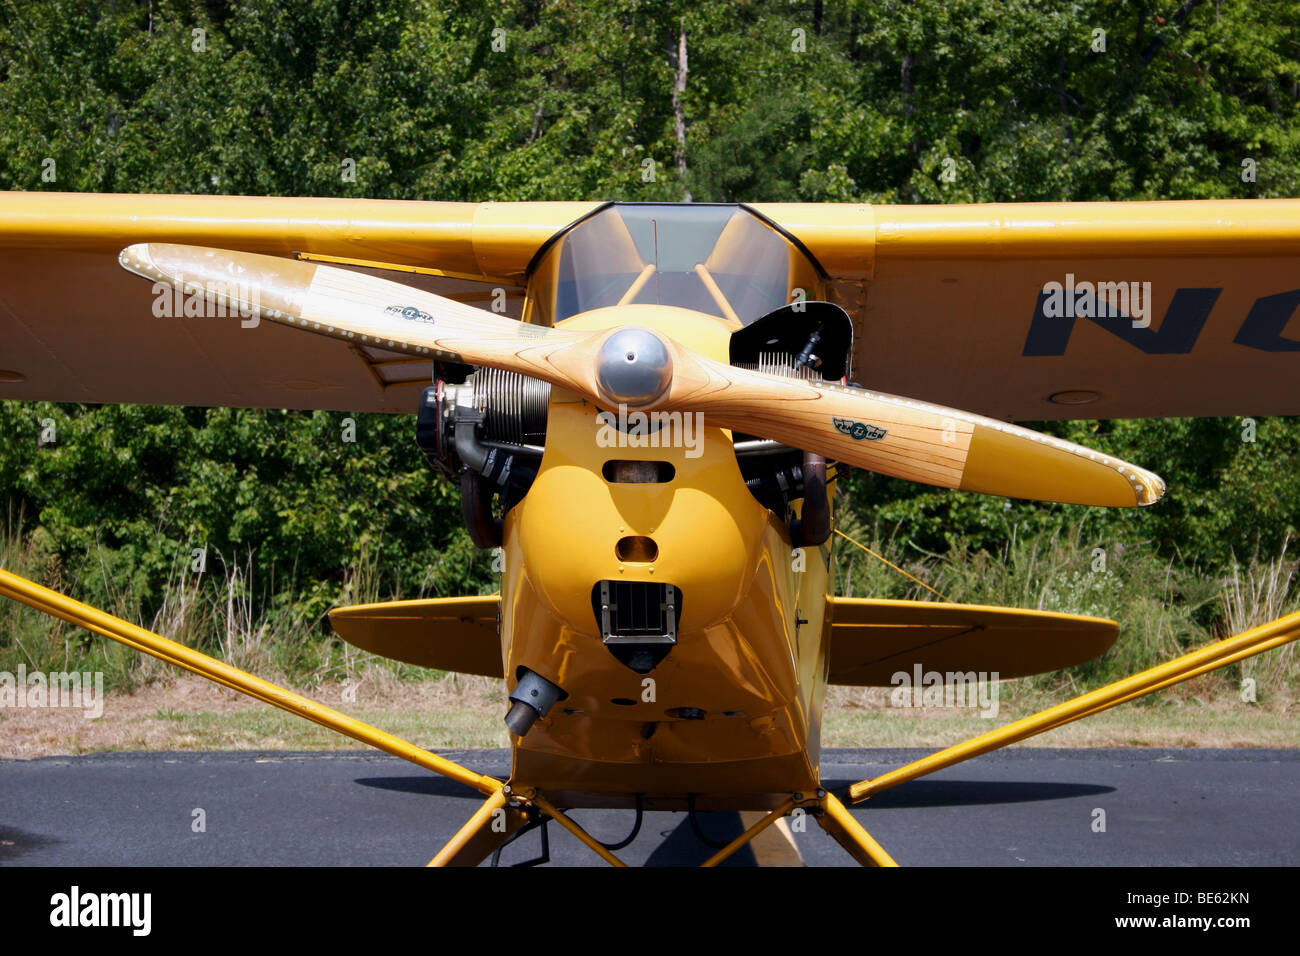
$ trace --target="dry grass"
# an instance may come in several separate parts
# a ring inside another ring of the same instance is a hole
[[[77,709],[0,709],[0,757],[19,758],[111,751],[352,749],[365,746],[329,730],[196,677],[185,674],[169,682],[156,682],[133,691],[107,694],[102,717],[88,720]],[[313,699],[429,748],[503,747],[508,743],[504,726],[505,694],[500,681],[455,674],[419,683],[402,681],[374,672],[354,681],[326,685],[304,693]]]
[[[1148,703],[1128,703],[1029,739],[1023,745],[1049,747],[1300,747],[1300,701],[1287,690],[1254,704],[1241,702],[1236,685],[1213,674],[1187,682],[1182,694],[1155,694]],[[888,688],[829,688],[821,742],[828,747],[875,747],[938,748],[958,743],[1069,699],[1072,692],[1063,686],[1054,692],[1041,691],[1028,682],[1007,682],[1001,686],[997,716],[983,719],[973,710],[948,707],[901,708],[888,706]]]
[[[133,691],[108,694],[102,717],[92,721],[69,709],[0,709],[0,757],[19,758],[112,751],[357,749],[364,745],[187,674],[169,682],[156,682]],[[1254,705],[1241,703],[1232,684],[1212,677],[1193,680],[1184,696],[1159,698],[1151,705],[1126,705],[1029,740],[1027,746],[1076,747],[1300,747],[1300,700],[1278,694]],[[508,742],[502,719],[506,707],[501,681],[455,674],[420,682],[403,681],[376,669],[356,679],[317,687],[308,696],[428,748],[505,747]],[[824,747],[939,747],[958,742],[1068,698],[1068,690],[1046,693],[1026,684],[1008,684],[1001,692],[998,716],[986,720],[967,710],[943,708],[902,709],[888,706],[888,688],[830,688],[823,727]]]

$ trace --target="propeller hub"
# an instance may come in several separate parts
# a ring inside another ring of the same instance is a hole
[[[637,406],[648,404],[665,393],[672,381],[673,367],[671,355],[666,344],[659,336],[647,329],[633,326],[614,331],[599,348],[596,365],[597,379],[602,395],[613,403]]]

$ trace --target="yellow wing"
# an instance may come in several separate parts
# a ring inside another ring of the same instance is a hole
[[[848,309],[855,322],[855,378],[869,387],[1008,420],[1300,413],[1300,391],[1291,387],[1300,365],[1300,199],[879,207],[844,204],[759,204],[752,207],[806,246],[826,272],[827,294]],[[384,274],[439,294],[486,306],[506,293],[509,314],[518,318],[525,272],[540,247],[599,203],[453,203],[289,198],[2,193],[0,202],[0,398],[283,407],[410,412],[429,377],[427,363],[271,326],[153,314],[162,298],[117,267],[117,252],[136,241],[176,242],[287,256],[304,255],[365,269],[365,262],[421,271]]]
[[[896,674],[905,673],[911,682],[917,666],[922,671],[997,674],[1002,680],[1057,670],[1093,659],[1113,646],[1120,626],[1114,621],[1067,614],[974,605],[835,597],[828,601],[832,622],[828,683],[857,686],[890,686]]]
[[[854,317],[856,379],[868,387],[1009,420],[1300,414],[1300,315],[1300,199],[1169,202],[879,206],[827,204],[760,204],[752,207],[800,239],[829,273],[832,295]]]
[[[499,595],[489,595],[404,601],[335,608],[328,613],[331,625],[342,638],[355,646],[378,655],[430,668],[500,678],[503,672],[498,626]]]
[[[106,403],[214,405],[411,413],[431,376],[430,362],[303,334],[267,323],[247,328],[241,319],[186,317],[184,297],[154,289],[120,269],[118,251],[137,240],[168,240],[285,256],[304,255],[345,264],[486,308],[505,294],[508,315],[519,318],[525,270],[539,247],[556,232],[597,206],[593,203],[486,204],[289,198],[23,193],[0,194],[0,398]],[[423,271],[378,272],[365,262]]]

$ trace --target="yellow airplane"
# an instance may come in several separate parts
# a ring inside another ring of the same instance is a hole
[[[476,545],[503,549],[500,594],[336,608],[330,619],[342,638],[366,650],[417,665],[505,679],[513,763],[508,779],[488,777],[4,570],[1,593],[477,788],[486,800],[431,863],[474,866],[518,834],[553,819],[613,865],[619,859],[565,814],[575,807],[765,811],[706,865],[716,865],[787,814],[809,813],[862,864],[894,863],[846,807],[893,786],[1300,637],[1297,614],[1184,656],[835,794],[820,785],[819,730],[826,685],[887,685],[914,671],[1017,677],[1074,665],[1104,653],[1119,634],[1115,621],[1016,609],[831,596],[835,475],[846,465],[936,486],[1024,499],[1124,507],[1155,504],[1166,486],[1149,470],[1006,422],[1010,420],[1300,413],[1296,376],[1300,327],[1287,328],[1300,299],[1300,200],[876,207],[847,204],[443,203],[324,199],[0,193],[0,398],[416,413],[418,441],[432,463],[460,479],[465,522]]]

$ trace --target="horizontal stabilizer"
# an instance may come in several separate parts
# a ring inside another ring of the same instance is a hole
[[[329,612],[330,621],[336,633],[349,643],[363,650],[398,661],[441,670],[500,678],[503,674],[498,622],[499,595],[426,599],[339,607]]]
[[[1117,639],[1119,626],[1115,621],[1068,614],[977,605],[856,598],[832,598],[830,604],[832,619],[829,683],[856,686],[890,686],[892,676],[903,671],[911,681],[916,665],[924,672],[980,672],[1006,679],[1053,671],[1088,661],[1103,654]]]

